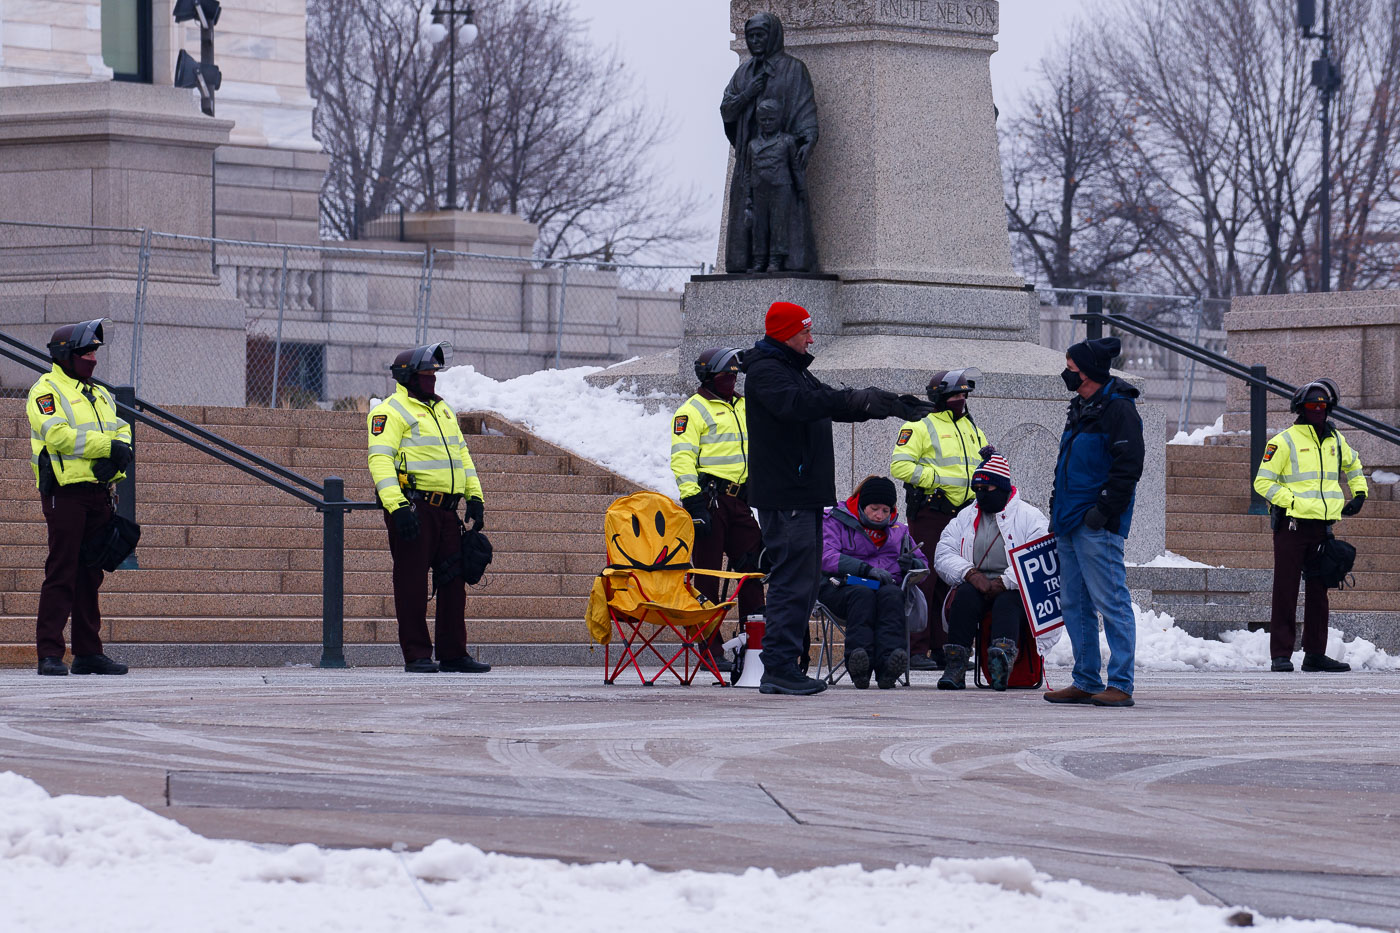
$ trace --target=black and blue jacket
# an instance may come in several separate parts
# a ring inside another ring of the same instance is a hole
[[[1115,377],[1088,399],[1077,396],[1072,400],[1060,444],[1051,503],[1052,527],[1057,534],[1067,534],[1083,523],[1085,514],[1095,505],[1107,519],[1104,528],[1125,537],[1129,534],[1135,499],[1135,489],[1143,470],[1145,451],[1142,422],[1136,409],[1137,389]]]

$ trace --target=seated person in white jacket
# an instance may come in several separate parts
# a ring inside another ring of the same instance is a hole
[[[946,666],[937,688],[956,691],[966,688],[965,678],[978,628],[989,608],[992,615],[987,660],[993,689],[1005,690],[1019,651],[1029,647],[1019,644],[1026,615],[1008,557],[1008,551],[1048,533],[1048,520],[1042,512],[1022,500],[1012,484],[1008,462],[994,453],[975,470],[970,483],[976,499],[960,511],[943,531],[935,550],[935,570],[952,589],[947,614]]]

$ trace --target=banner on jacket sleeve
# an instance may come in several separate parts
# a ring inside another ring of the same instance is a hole
[[[1033,635],[1038,636],[1064,625],[1061,603],[1060,567],[1058,558],[1056,538],[1053,534],[1047,534],[1011,550],[1008,555],[1020,592]]]

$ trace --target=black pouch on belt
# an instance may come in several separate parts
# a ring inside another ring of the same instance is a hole
[[[481,579],[493,558],[493,547],[483,532],[467,528],[464,524],[461,539],[461,563],[464,577],[468,585],[476,585]]]
[[[86,567],[98,567],[107,572],[113,572],[135,550],[141,534],[140,525],[115,513],[108,523],[83,542],[79,558]]]

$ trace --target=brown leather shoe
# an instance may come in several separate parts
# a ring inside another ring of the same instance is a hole
[[[1134,701],[1131,695],[1117,688],[1109,687],[1103,692],[1092,696],[1092,703],[1097,706],[1114,707],[1130,707],[1134,705]]]
[[[1095,696],[1072,685],[1067,687],[1043,693],[1043,697],[1047,702],[1062,704],[1090,704]]]

